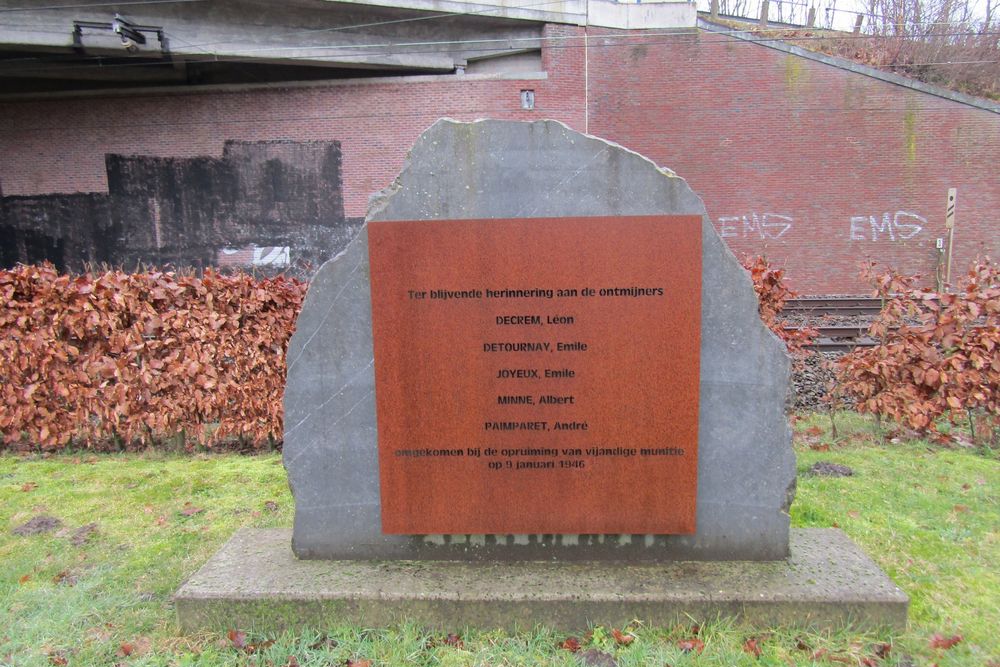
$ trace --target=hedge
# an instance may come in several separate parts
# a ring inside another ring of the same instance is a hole
[[[207,446],[234,441],[259,448],[280,441],[286,349],[307,284],[284,276],[259,279],[246,274],[222,275],[208,271],[201,278],[160,271],[133,273],[114,271],[74,276],[61,275],[49,264],[0,271],[0,356],[0,423],[4,446],[43,448],[127,446],[183,435]]]

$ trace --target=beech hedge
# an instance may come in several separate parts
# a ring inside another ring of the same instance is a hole
[[[307,285],[289,277],[258,278],[245,274],[222,275],[210,271],[199,277],[159,271],[132,273],[112,271],[74,276],[60,275],[50,264],[0,271],[0,359],[0,428],[3,438],[1,447],[58,450],[68,446],[94,448],[144,446],[178,436],[205,446],[237,442],[244,446],[263,447],[280,442],[286,349]]]

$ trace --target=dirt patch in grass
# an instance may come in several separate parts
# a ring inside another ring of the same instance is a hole
[[[854,471],[849,466],[823,461],[825,462],[818,462],[809,468],[809,472],[815,475],[837,477],[845,477],[854,475]]]
[[[59,528],[63,525],[60,519],[47,515],[37,515],[25,523],[12,529],[12,534],[20,536],[27,536],[41,534],[53,531]]]
[[[93,522],[84,525],[75,530],[70,537],[70,541],[74,546],[81,547],[85,545],[97,532],[98,524]]]

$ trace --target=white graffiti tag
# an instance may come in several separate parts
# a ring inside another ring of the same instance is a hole
[[[751,212],[750,215],[734,216],[722,216],[718,217],[719,233],[722,238],[746,238],[756,235],[761,239],[779,239],[792,228],[794,219],[789,216],[771,213],[766,213],[759,215],[755,212]]]
[[[922,231],[927,222],[925,218],[917,214],[905,211],[896,211],[895,214],[885,213],[881,216],[881,221],[875,216],[851,216],[850,221],[850,241],[871,241],[876,242],[887,237],[891,241],[912,239]]]
[[[290,246],[262,246],[250,245],[241,248],[225,247],[218,250],[216,263],[220,266],[266,266],[282,268],[290,265]]]

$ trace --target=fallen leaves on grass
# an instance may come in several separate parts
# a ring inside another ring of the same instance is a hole
[[[300,667],[299,663],[297,659],[294,655],[290,655],[284,666],[285,667]]]
[[[677,642],[679,648],[686,653],[695,652],[699,654],[703,652],[705,646],[703,641],[695,637],[696,638],[682,639]]]
[[[635,640],[635,636],[631,634],[627,634],[620,631],[616,629],[612,629],[612,635],[616,643],[622,645],[628,646]]]
[[[878,643],[872,646],[875,655],[880,659],[884,659],[888,658],[891,652],[891,644],[887,643]]]
[[[28,482],[23,484],[19,489],[23,492],[30,492],[34,490],[38,487],[37,483],[33,482]]]
[[[54,576],[52,580],[54,584],[61,585],[74,586],[79,579],[68,570],[62,570]]]
[[[247,645],[247,634],[241,631],[231,629],[227,633],[227,637],[232,647],[241,650],[245,649]]]
[[[40,650],[48,659],[50,664],[58,667],[62,667],[68,665],[68,660],[66,656],[66,651],[62,649],[57,649],[49,645],[43,645]]]
[[[451,633],[442,639],[437,637],[429,637],[425,643],[425,648],[429,650],[441,645],[445,645],[460,649],[464,647],[464,643],[460,636],[453,633]]]
[[[359,658],[357,659],[348,659],[344,664],[345,667],[371,667],[372,661],[367,659]]]
[[[957,634],[950,637],[946,637],[936,632],[931,638],[929,643],[931,648],[947,650],[961,642],[963,638],[962,635]]]
[[[136,657],[144,655],[150,651],[152,647],[152,641],[147,637],[141,636],[130,642],[122,642],[117,653],[118,657]]]
[[[760,639],[756,637],[750,637],[743,642],[742,650],[746,653],[755,657],[759,657],[762,653],[762,650],[760,646]]]
[[[31,574],[24,574],[26,575],[22,575],[19,579],[19,584],[23,585],[27,583],[31,578]]]
[[[185,516],[191,516],[195,515],[204,511],[204,508],[200,508],[195,506],[190,502],[186,502],[179,513]]]
[[[248,642],[246,633],[238,630],[229,630],[226,635],[232,648],[244,652],[249,655],[265,650],[270,647],[276,642],[272,639],[263,641],[256,644]],[[295,660],[295,656],[289,656],[289,661]],[[285,667],[294,667],[290,661]]]
[[[264,503],[264,509],[269,512],[273,513],[278,511],[279,507],[275,501],[269,500]]]
[[[558,644],[558,648],[575,653],[579,651],[581,647],[580,640],[574,636],[570,636]]]

